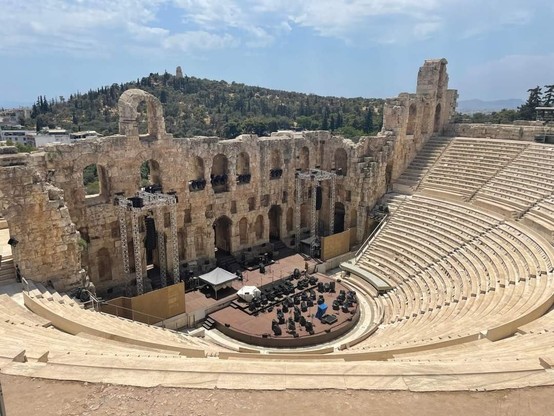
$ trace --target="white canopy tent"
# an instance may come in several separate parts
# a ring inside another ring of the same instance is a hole
[[[239,279],[236,275],[223,269],[218,267],[210,272],[203,275],[199,276],[199,279],[208,284],[214,289],[217,298],[217,294],[219,290],[227,288],[232,287],[232,283],[235,279]]]
[[[261,295],[261,291],[255,286],[243,286],[237,293],[239,297],[248,302],[250,302],[255,298],[259,297]]]

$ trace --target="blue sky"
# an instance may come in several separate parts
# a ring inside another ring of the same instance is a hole
[[[554,83],[554,41],[551,34],[554,17],[554,0],[177,0],[0,0],[0,105],[32,103],[39,94],[51,98],[118,82],[133,80],[153,72],[173,72],[178,64],[187,75],[325,95],[384,97],[415,91],[417,71],[425,59],[446,57],[449,62],[450,86],[459,90],[461,99],[481,98],[487,100],[509,98],[525,98],[529,87]]]

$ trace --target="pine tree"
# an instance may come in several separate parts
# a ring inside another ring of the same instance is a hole
[[[543,104],[546,106],[554,106],[554,84],[550,85],[546,85],[544,86],[545,90],[543,100]]]
[[[363,126],[363,129],[364,133],[369,133],[373,131],[373,109],[370,105],[367,110],[366,115]]]
[[[534,120],[536,117],[536,108],[540,106],[541,104],[542,91],[541,87],[538,86],[528,90],[529,96],[525,104],[519,107],[520,117],[524,120]]]

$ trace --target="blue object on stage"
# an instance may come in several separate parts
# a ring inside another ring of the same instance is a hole
[[[318,305],[318,309],[316,315],[314,316],[318,319],[320,319],[324,316],[326,312],[328,307],[327,306],[324,302],[323,304]]]

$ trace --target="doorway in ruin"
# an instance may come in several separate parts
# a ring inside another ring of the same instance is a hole
[[[281,223],[282,209],[279,205],[272,205],[270,209],[268,214],[269,222],[269,236],[270,240],[280,240],[281,237],[280,232]]]
[[[216,257],[219,255],[225,255],[231,253],[231,237],[232,221],[226,216],[221,216],[215,220],[213,225],[214,231],[214,244],[216,251]]]
[[[336,202],[335,204],[334,217],[334,233],[339,233],[344,231],[345,229],[345,209],[344,204],[340,202]]]

